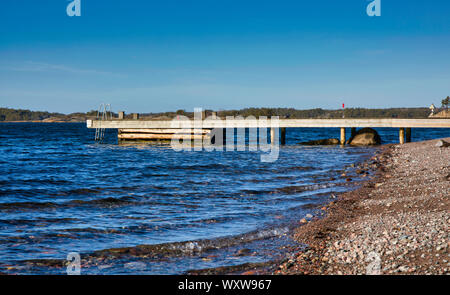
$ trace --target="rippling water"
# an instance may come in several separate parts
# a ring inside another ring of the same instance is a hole
[[[117,145],[117,133],[108,130],[105,144],[93,143],[94,131],[86,128],[84,124],[3,123],[0,127],[0,272],[15,273],[66,273],[62,264],[69,252],[79,252],[85,259],[81,273],[135,273],[162,274],[181,273],[194,269],[267,261],[283,253],[282,246],[293,243],[288,237],[289,229],[308,213],[314,213],[317,206],[329,200],[331,194],[352,188],[340,175],[352,164],[362,161],[374,153],[375,148],[307,147],[296,146],[296,142],[321,138],[338,137],[339,129],[288,129],[287,137],[288,145],[281,148],[278,162],[262,163],[258,152],[176,152],[165,146],[137,145],[125,146]],[[413,130],[413,140],[448,137],[448,130],[429,129],[425,130]],[[381,136],[387,142],[398,141],[397,130],[379,129]]]

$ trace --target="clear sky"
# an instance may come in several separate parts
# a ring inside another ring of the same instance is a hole
[[[410,107],[436,105],[450,93],[450,0],[382,0],[381,17],[370,17],[365,13],[369,0],[270,0],[161,0],[157,1],[149,0],[81,0],[81,17],[70,17],[65,13],[69,0],[2,0],[0,6],[0,106],[61,112],[65,113],[95,109],[103,102],[110,103],[114,111],[123,110],[130,112],[154,112],[201,107],[215,110],[251,107],[339,108],[343,101],[349,107]]]

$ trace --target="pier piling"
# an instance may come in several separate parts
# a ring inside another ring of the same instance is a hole
[[[275,128],[270,128],[270,140],[272,145],[275,144],[276,140],[275,137],[276,135]]]
[[[281,136],[281,142],[280,140],[281,145],[285,145],[286,143],[286,128],[280,128]]]
[[[406,141],[407,143],[411,142],[411,128],[406,128]]]
[[[341,145],[345,145],[346,139],[346,129],[345,127],[341,127],[340,134],[340,143]]]
[[[403,127],[399,129],[399,142],[400,144],[404,144],[405,142],[405,127],[404,129]]]

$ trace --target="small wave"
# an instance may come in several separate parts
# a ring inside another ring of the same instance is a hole
[[[191,222],[191,223],[206,224],[211,224],[224,223],[230,221],[234,219],[234,217],[219,217],[215,218],[211,218],[203,219],[192,221]]]
[[[87,200],[88,201],[82,200],[73,200],[67,203],[68,204],[93,205],[107,205],[105,206],[112,205],[119,205],[135,203],[134,199],[133,197],[125,196],[127,197],[118,198],[110,197],[101,199]]]
[[[91,227],[85,227],[83,228],[75,228],[63,229],[62,231],[66,232],[81,233],[88,233],[92,234],[95,233],[104,234],[119,233],[123,230],[111,228],[107,229],[99,229]]]
[[[287,194],[294,194],[303,192],[308,191],[314,191],[332,187],[337,185],[333,183],[326,183],[324,184],[305,185],[295,186],[288,186],[276,189],[274,192],[278,193]]]
[[[142,173],[141,176],[144,177],[168,177],[171,175],[169,174],[165,174],[159,173],[161,174],[155,173]]]
[[[242,193],[240,194],[251,195],[257,195],[270,193],[270,191],[266,190],[255,190],[245,189],[240,191]]]
[[[74,195],[74,194],[78,195],[82,195],[97,194],[101,192],[103,190],[100,188],[96,188],[92,189],[86,188],[79,188],[81,189],[76,189],[67,191],[64,193],[67,193],[69,195]]]
[[[58,204],[51,202],[16,202],[12,203],[0,203],[0,210],[11,209],[36,209],[51,208],[56,207],[59,205]]]
[[[125,205],[129,204],[136,203],[132,197],[128,197],[116,198],[110,197],[102,199],[86,200],[74,200],[67,202],[63,203],[45,202],[22,202],[4,203],[0,203],[0,210],[18,210],[22,209],[33,210],[40,210],[49,208],[66,207],[70,207],[82,205],[112,206],[115,205]]]
[[[232,168],[231,166],[223,164],[215,163],[212,163],[208,164],[198,164],[178,165],[172,166],[158,165],[150,166],[146,168],[154,170],[163,169],[168,169],[172,171],[175,170],[204,170],[215,169],[213,170],[222,169],[227,169]]]
[[[0,196],[18,196],[33,197],[37,195],[44,194],[48,191],[40,189],[25,190],[27,189],[0,189]]]
[[[250,232],[245,234],[214,239],[207,239],[181,242],[167,243],[151,245],[141,245],[133,247],[106,249],[94,252],[91,256],[104,257],[112,256],[117,257],[129,255],[138,257],[141,256],[156,258],[163,256],[176,256],[197,255],[207,251],[221,249],[239,245],[259,240],[271,238],[283,235],[289,232],[289,227],[282,227]]]
[[[317,170],[317,168],[310,166],[294,166],[292,167],[288,167],[282,169],[285,171],[312,171]]]
[[[14,181],[15,184],[43,184],[47,185],[50,184],[61,185],[65,185],[72,184],[72,182],[70,181],[59,179],[28,179],[26,180],[22,180]]]
[[[46,224],[66,223],[68,222],[78,221],[80,219],[74,218],[40,218],[36,219],[0,219],[0,224],[17,225],[27,225]]]

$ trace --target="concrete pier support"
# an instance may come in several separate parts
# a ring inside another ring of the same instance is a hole
[[[405,128],[400,128],[399,131],[399,142],[400,144],[404,144],[405,142]]]
[[[271,144],[275,144],[276,141],[275,136],[276,135],[275,128],[271,128],[270,131],[270,138]]]
[[[405,140],[407,143],[411,142],[411,128],[406,128],[406,133],[405,137],[406,136]]]
[[[280,128],[281,136],[281,142],[280,140],[281,145],[285,145],[286,143],[286,128]]]
[[[340,143],[341,145],[345,145],[346,137],[346,128],[342,127],[341,126],[340,135]]]

